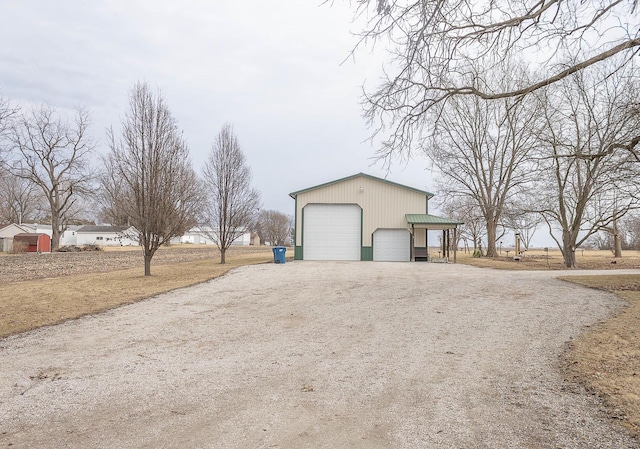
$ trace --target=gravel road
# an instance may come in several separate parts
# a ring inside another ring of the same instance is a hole
[[[558,281],[553,272],[505,272],[455,265],[417,263],[331,262],[297,262],[242,267],[219,279],[104,313],[0,340],[0,447],[27,448],[482,448],[614,448],[619,449],[640,447],[604,410],[598,399],[565,379],[561,374],[562,355],[572,337],[624,307],[613,295]]]

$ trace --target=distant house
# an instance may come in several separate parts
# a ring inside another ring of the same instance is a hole
[[[0,230],[0,252],[11,252],[13,249],[13,239],[17,234],[33,232],[33,230],[25,226],[19,225],[14,223],[10,224],[1,225]]]
[[[139,243],[138,238],[139,234],[135,227],[103,225],[87,225],[81,227],[75,231],[76,237],[76,243],[78,246],[87,245],[110,246],[137,246]]]
[[[13,238],[17,234],[24,233],[33,232],[33,229],[25,225],[20,225],[13,223],[9,224],[3,225],[0,228],[0,238]]]
[[[0,225],[0,252],[11,252],[13,249],[13,240],[14,236],[21,233],[41,234],[45,234],[52,238],[52,229],[51,225],[32,223],[25,223],[19,224],[11,223],[13,224]],[[60,236],[59,247],[65,246],[78,245],[76,232],[83,226],[75,225],[70,225]]]
[[[213,245],[217,243],[212,237],[216,237],[216,233],[213,228],[205,226],[197,227],[192,228],[179,237],[174,238],[171,242],[177,244],[209,244]],[[250,232],[245,232],[236,239],[232,244],[235,245],[247,246],[255,244],[257,235]],[[259,245],[259,237],[257,241]]]
[[[190,229],[181,236],[172,239],[172,243],[187,244],[215,244],[215,241],[209,236],[213,233],[213,229],[209,227],[204,226],[202,227],[195,227]]]
[[[83,226],[79,225],[69,225],[67,228],[60,236],[59,246],[62,247],[63,246],[76,245],[76,231]],[[48,224],[28,223],[23,223],[19,225],[19,226],[28,230],[23,232],[38,233],[42,233],[46,234],[50,237],[52,237],[52,226]]]

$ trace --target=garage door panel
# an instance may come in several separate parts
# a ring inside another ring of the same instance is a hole
[[[410,261],[410,247],[411,243],[409,231],[405,229],[378,229],[373,234],[373,261]]]
[[[303,231],[303,259],[308,260],[360,260],[361,242],[361,209],[358,205],[330,204],[314,204],[305,206],[304,210]]]

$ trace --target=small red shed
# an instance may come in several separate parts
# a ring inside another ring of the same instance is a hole
[[[42,233],[20,233],[13,236],[14,246],[15,249],[17,244],[18,245],[22,244],[26,246],[28,252],[51,252],[51,240],[48,234]]]

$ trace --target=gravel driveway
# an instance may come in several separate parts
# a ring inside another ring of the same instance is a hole
[[[560,369],[562,352],[571,338],[623,306],[615,296],[555,280],[557,273],[491,271],[462,265],[356,262],[299,262],[242,267],[217,280],[94,316],[0,340],[0,447],[101,448],[388,448],[634,448],[639,446],[620,426],[606,416],[598,399],[563,379]]]

